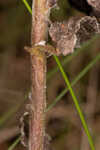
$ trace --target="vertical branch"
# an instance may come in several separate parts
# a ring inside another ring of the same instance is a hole
[[[31,64],[32,68],[31,71],[32,87],[32,91],[31,110],[30,127],[29,140],[29,150],[44,150],[44,146],[45,122],[45,118],[46,100],[46,61],[46,56],[44,51],[34,49],[34,53],[35,54],[31,55]],[[46,8],[47,0],[33,0],[32,11],[32,38],[31,36],[32,41],[31,42],[33,48],[34,46],[34,44],[38,44],[41,41],[45,41],[47,36],[47,31],[48,25],[46,20],[48,16],[48,8]]]
[[[31,106],[31,110],[30,127],[30,133],[29,146],[29,150],[41,150],[45,149],[43,148],[45,128],[45,111],[44,113],[46,106],[46,88],[45,90],[46,82],[46,60],[45,53],[41,55],[42,57],[39,56],[38,53],[37,54],[32,56],[31,58],[32,66],[32,95]]]
[[[47,29],[48,27],[47,20],[49,9],[47,5],[47,0],[33,0],[32,11],[32,46],[34,46],[34,43],[37,43],[43,40],[46,40],[47,36]]]

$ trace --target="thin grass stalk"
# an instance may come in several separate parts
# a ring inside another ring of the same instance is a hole
[[[100,53],[98,53],[98,55],[90,61],[90,63],[77,75],[75,79],[73,79],[73,81],[71,83],[71,87],[72,87],[83,77],[84,77],[85,74],[97,63],[100,59]],[[54,101],[47,107],[46,112],[47,112],[54,107],[57,103],[57,101],[58,103],[61,99],[69,90],[70,89],[66,88],[54,99],[56,100],[52,100]]]
[[[93,142],[92,137],[89,130],[86,122],[83,114],[80,106],[78,102],[77,97],[76,97],[74,92],[72,88],[68,78],[65,72],[64,71],[62,66],[57,56],[54,56],[54,58],[57,64],[58,65],[62,75],[69,90],[72,97],[74,103],[79,116],[80,116],[81,121],[85,132],[88,138],[88,140],[91,150],[95,150],[95,147]]]
[[[14,142],[8,149],[9,150],[13,150],[17,145],[20,141],[21,140],[21,136],[19,136]]]

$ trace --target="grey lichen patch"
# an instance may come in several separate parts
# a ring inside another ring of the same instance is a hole
[[[93,17],[88,16],[84,17],[77,22],[77,25],[78,23],[80,27],[79,30],[78,29],[76,33],[77,39],[76,47],[80,46],[82,44],[87,41],[91,39],[93,35],[100,33],[100,30],[99,23],[98,23],[96,18],[94,17]]]
[[[86,16],[81,18],[73,17],[68,20],[69,21],[60,22],[56,22],[51,24],[49,31],[50,36],[52,40],[55,44],[57,50],[59,54],[67,55],[73,52],[74,50],[74,48],[78,47],[85,42],[86,42],[92,38],[92,36],[98,33],[100,33],[100,25],[95,17]]]
[[[76,44],[77,38],[75,34],[73,35],[69,33],[67,36],[62,36],[61,40],[58,41],[57,46],[59,49],[60,50],[61,50],[63,55],[66,55],[73,52],[74,50],[74,48]]]

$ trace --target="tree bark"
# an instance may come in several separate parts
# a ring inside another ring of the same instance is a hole
[[[46,55],[44,51],[38,50],[34,50],[34,54],[32,55],[31,56],[31,73],[32,89],[31,87],[32,93],[31,103],[30,118],[29,137],[29,150],[44,150],[45,131],[45,118],[46,100]],[[46,20],[48,16],[48,9],[50,8],[47,8],[47,0],[33,0],[32,9],[32,26],[31,41],[32,48],[34,45],[39,43],[41,41],[45,41],[47,37],[47,33],[48,25],[47,20]]]

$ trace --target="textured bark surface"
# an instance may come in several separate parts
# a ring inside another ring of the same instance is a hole
[[[45,148],[43,148],[45,129],[45,116],[46,100],[46,68],[46,59],[45,54],[43,51],[41,54],[37,53],[38,52],[37,50],[36,54],[32,55],[31,60],[32,58],[32,93],[31,108],[31,112],[30,129],[30,141],[29,149],[32,150],[42,150]]]
[[[45,128],[45,117],[46,99],[46,56],[44,51],[34,49],[34,53],[31,56],[31,68],[32,90],[31,108],[30,115],[30,123],[29,140],[29,150],[44,150]],[[35,0],[33,1],[32,10],[32,39],[31,43],[33,48],[34,44],[38,44],[41,40],[42,41],[46,40],[47,36],[47,31],[48,25],[46,20],[48,16],[47,0]]]

